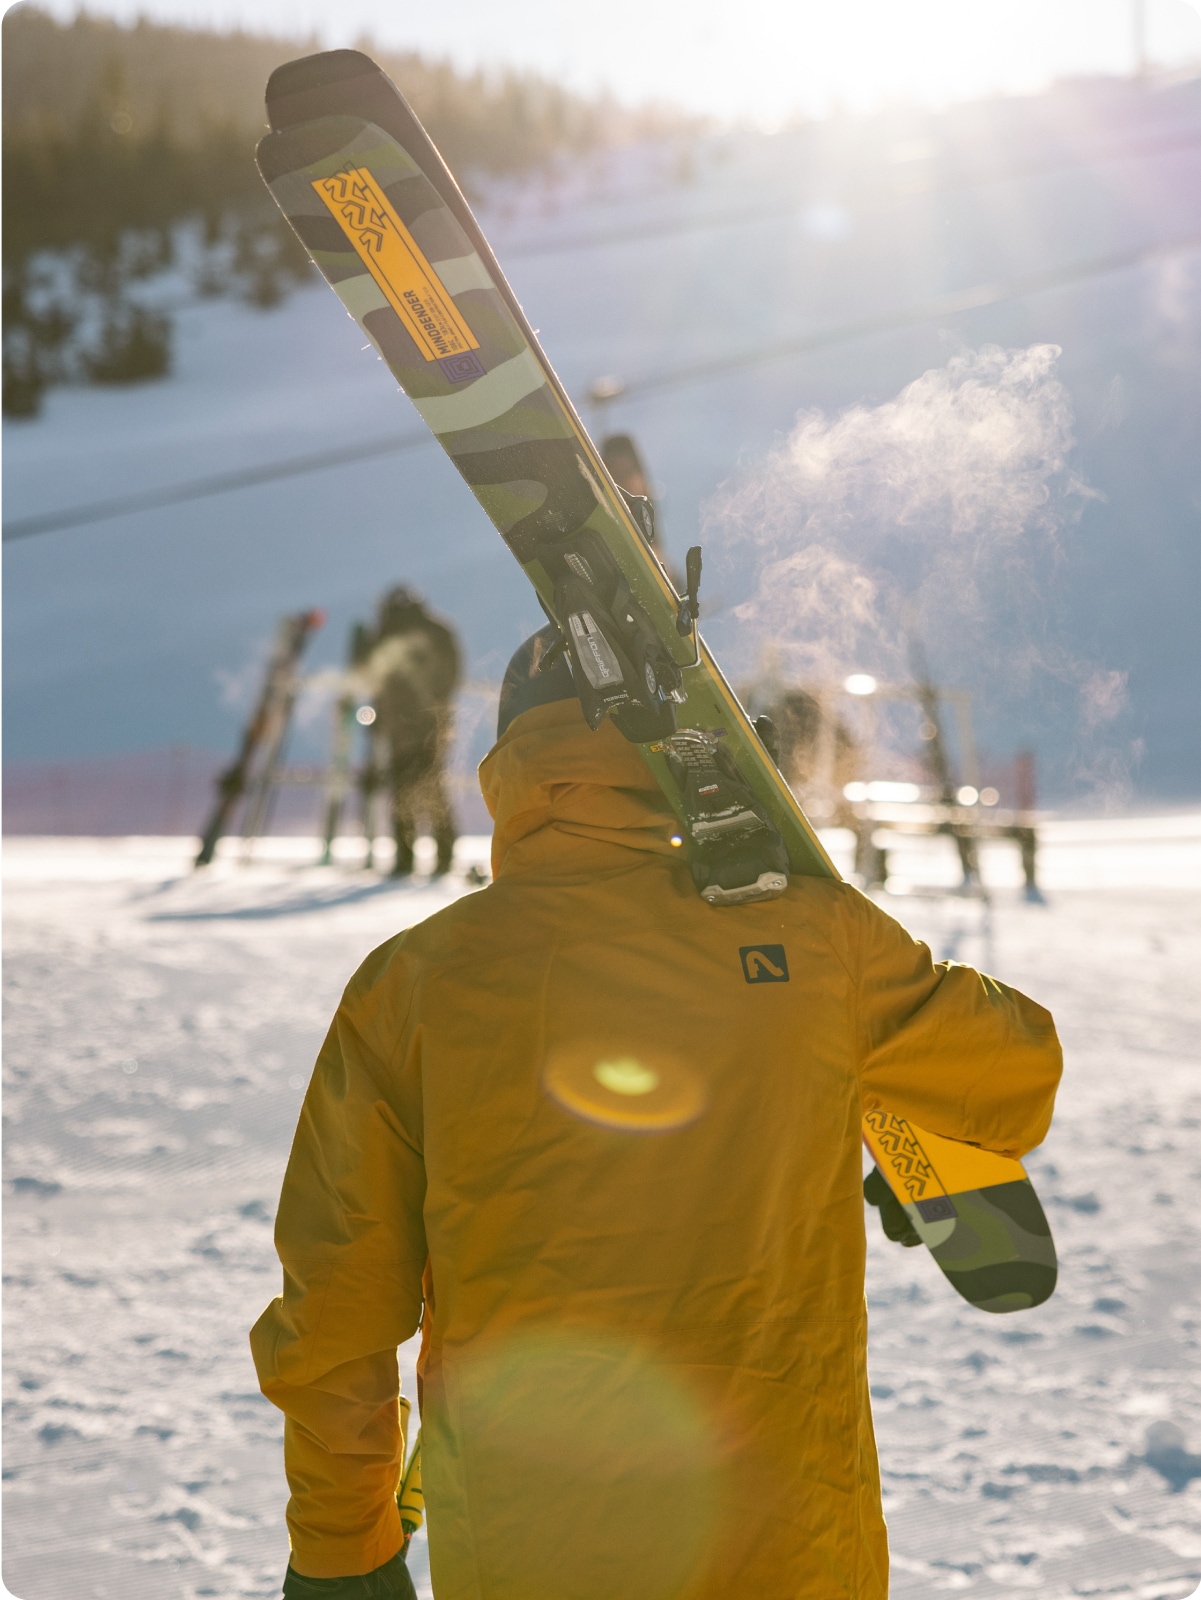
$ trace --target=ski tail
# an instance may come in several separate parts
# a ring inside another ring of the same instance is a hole
[[[1057,1257],[1050,1228],[1036,1193],[1020,1162],[925,1131],[907,1120],[883,1109],[867,1112],[863,1122],[864,1141],[881,1174],[905,1212],[916,1235],[924,1243],[953,1287],[970,1303],[988,1312],[1003,1313],[1035,1307],[1051,1297],[1057,1282]]]

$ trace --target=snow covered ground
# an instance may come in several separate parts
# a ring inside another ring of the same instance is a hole
[[[276,1594],[286,1554],[278,1416],[257,1393],[245,1332],[277,1285],[270,1222],[293,1124],[312,1060],[343,983],[371,946],[468,889],[465,880],[397,885],[349,867],[314,868],[306,841],[270,840],[250,866],[226,856],[202,879],[188,873],[189,840],[19,840],[6,843],[5,1582],[23,1600],[183,1600]],[[937,952],[985,964],[1054,1009],[1067,1050],[1067,1073],[1054,1132],[1030,1164],[1060,1242],[1061,1288],[1047,1306],[1012,1318],[989,1318],[959,1303],[923,1252],[904,1252],[871,1233],[872,1372],[894,1564],[893,1595],[1058,1600],[1084,1595],[1180,1600],[1201,1580],[1201,1221],[1197,1209],[1201,1010],[1201,815],[1049,823],[1044,854],[1045,907],[1023,902],[1004,846],[985,854],[993,905],[917,893],[883,897]],[[935,840],[894,858],[894,871],[916,889],[948,877]],[[487,857],[483,839],[463,842],[461,868]],[[421,1593],[429,1595],[422,1549],[414,1555]]]

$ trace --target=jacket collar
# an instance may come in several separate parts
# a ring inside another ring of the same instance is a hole
[[[630,851],[669,856],[678,854],[670,839],[677,833],[675,818],[640,753],[607,719],[595,733],[589,729],[575,699],[536,707],[518,716],[479,766],[481,790],[495,825],[492,847],[492,875],[540,870],[593,872],[632,865]]]

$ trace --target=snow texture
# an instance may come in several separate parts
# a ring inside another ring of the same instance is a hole
[[[230,849],[205,876],[189,873],[187,839],[23,840],[6,847],[5,1582],[22,1600],[165,1600],[276,1595],[286,1557],[279,1415],[258,1394],[245,1333],[278,1284],[270,1225],[294,1121],[315,1053],[346,978],[371,947],[469,889],[462,869],[486,861],[487,840],[462,841],[456,878],[398,884],[351,867],[315,868],[312,841],[268,839],[248,866]],[[1180,1600],[1201,1580],[1201,1400],[1196,1381],[1201,1312],[1201,1222],[1197,1215],[1201,924],[1201,815],[1047,824],[1043,862],[1048,905],[1023,902],[1012,846],[985,848],[993,906],[917,891],[954,878],[949,840],[915,844],[897,862],[915,892],[883,900],[941,955],[981,963],[1053,1008],[1065,1043],[1068,1067],[1053,1133],[1029,1163],[1058,1237],[1062,1267],[1057,1295],[1033,1313],[991,1318],[960,1303],[924,1253],[887,1245],[869,1216],[871,1369],[897,1600],[952,1593],[987,1600],[1100,1596]],[[412,1555],[420,1595],[430,1595],[423,1544]],[[401,1364],[412,1394],[412,1347]]]

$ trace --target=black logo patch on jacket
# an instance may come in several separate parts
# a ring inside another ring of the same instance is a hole
[[[745,979],[748,984],[789,982],[789,974],[786,953],[782,945],[766,944],[755,946],[741,947],[739,952]]]

